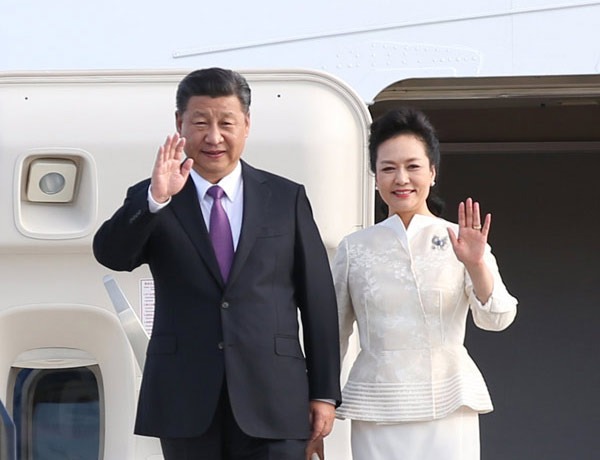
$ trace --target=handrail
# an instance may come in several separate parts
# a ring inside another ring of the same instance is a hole
[[[114,278],[110,275],[105,275],[103,279],[104,284],[126,335],[129,341],[138,364],[142,371],[145,363],[146,351],[149,340],[149,336],[135,312]]]

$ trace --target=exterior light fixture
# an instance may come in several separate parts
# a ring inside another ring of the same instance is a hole
[[[29,171],[27,185],[27,199],[32,202],[57,203],[67,203],[73,201],[77,176],[77,167],[76,163],[68,159],[61,159],[39,158],[32,161],[29,166]]]

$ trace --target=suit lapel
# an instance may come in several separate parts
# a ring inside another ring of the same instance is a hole
[[[266,180],[260,172],[242,161],[242,168],[244,195],[243,216],[240,237],[234,258],[233,264],[229,278],[228,284],[234,282],[245,262],[253,246],[260,229],[266,221],[265,217],[270,201],[271,193],[270,189],[266,185]]]
[[[196,248],[198,253],[205,263],[212,275],[219,284],[223,286],[223,282],[217,262],[200,207],[196,189],[192,179],[189,177],[182,191],[172,197],[172,201],[168,208],[170,208]]]

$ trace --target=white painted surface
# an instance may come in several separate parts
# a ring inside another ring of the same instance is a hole
[[[3,0],[0,6],[0,70],[200,68],[214,65],[232,68],[313,68],[333,73],[348,83],[367,101],[388,84],[404,78],[431,76],[473,76],[540,75],[597,73],[600,69],[600,49],[597,32],[600,2],[579,0],[458,0],[453,2],[430,0],[426,2],[378,0],[279,2],[271,0],[235,1],[227,3],[180,0],[161,2],[108,0],[101,3],[78,2],[71,0]]]

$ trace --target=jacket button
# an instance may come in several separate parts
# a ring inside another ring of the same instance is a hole
[[[219,342],[218,344],[218,348],[219,350],[223,350],[224,349],[224,345],[223,342]]]
[[[221,303],[221,307],[224,309],[225,309],[229,308],[229,303],[225,301]]]

